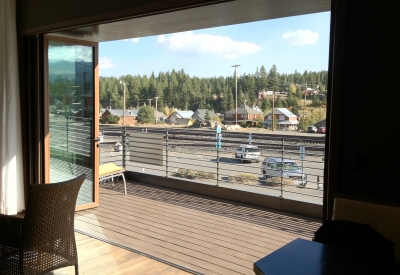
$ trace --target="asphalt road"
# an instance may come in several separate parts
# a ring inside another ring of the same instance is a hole
[[[261,163],[241,163],[241,161],[234,158],[234,154],[220,154],[218,164],[216,152],[190,152],[168,151],[168,159],[164,151],[163,166],[159,166],[135,162],[127,161],[127,170],[147,173],[162,176],[174,176],[174,172],[179,172],[179,168],[212,173],[217,173],[217,165],[218,167],[219,185],[221,186],[274,196],[279,196],[283,195],[286,198],[318,204],[322,204],[322,179],[324,164],[320,158],[309,156],[302,162],[295,154],[292,159],[296,161],[299,166],[303,166],[304,171],[308,177],[308,182],[306,188],[284,185],[281,190],[281,186],[273,187],[265,183],[262,177],[261,168]],[[228,181],[229,176],[240,174],[245,173],[258,177],[258,181],[250,183],[233,183]],[[101,162],[108,162],[108,158],[122,159],[122,152],[101,152]],[[197,179],[195,181],[200,181],[206,184],[217,185],[216,179]],[[168,162],[168,174],[166,170],[167,166]]]

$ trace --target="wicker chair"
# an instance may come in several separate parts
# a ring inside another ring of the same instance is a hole
[[[28,192],[28,203],[24,219],[14,216],[0,215],[0,274],[44,274],[48,272],[63,267],[75,265],[75,274],[78,274],[78,261],[74,230],[74,218],[76,202],[78,193],[86,175],[82,175],[74,179],[62,182],[51,184],[30,184]]]

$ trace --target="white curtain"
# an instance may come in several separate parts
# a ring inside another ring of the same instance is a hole
[[[24,198],[22,149],[21,126],[18,68],[17,43],[16,24],[16,0],[0,0],[0,214],[12,215],[24,210]]]

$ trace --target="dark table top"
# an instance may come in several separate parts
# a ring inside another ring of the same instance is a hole
[[[400,275],[400,263],[387,259],[364,253],[358,252],[320,243],[301,239],[297,239],[270,254],[254,263],[254,272],[258,275],[279,275],[277,274],[299,275],[346,274],[382,274],[389,275],[393,274]]]

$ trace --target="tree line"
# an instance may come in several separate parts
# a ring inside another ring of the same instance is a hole
[[[100,77],[100,104],[102,108],[123,109],[123,97],[124,87],[120,81],[126,82],[126,108],[139,108],[144,105],[157,106],[158,112],[167,109],[195,110],[199,108],[212,110],[218,113],[223,113],[235,107],[236,86],[235,81],[235,75],[224,77],[208,77],[202,78],[195,76],[191,77],[182,69],[178,71],[159,72],[157,76],[153,72],[150,76],[144,75],[125,75],[118,77]],[[274,102],[274,107],[286,107],[298,116],[301,105],[300,100],[304,98],[304,92],[306,88],[318,88],[319,94],[306,99],[312,99],[312,105],[317,107],[326,103],[325,93],[327,84],[327,71],[311,72],[305,71],[301,74],[297,70],[291,74],[279,74],[274,64],[268,72],[263,65],[252,74],[237,75],[237,87],[238,105],[258,105],[264,112],[272,108],[272,99],[259,100],[259,91],[274,91],[276,95]],[[282,93],[286,94],[285,98],[281,97]]]

